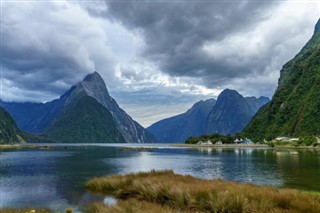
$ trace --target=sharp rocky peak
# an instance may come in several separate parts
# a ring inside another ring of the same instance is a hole
[[[89,96],[96,97],[100,97],[105,95],[109,95],[106,85],[100,74],[97,71],[86,76],[79,84],[83,87],[85,91]]]
[[[83,80],[85,82],[92,82],[103,81],[102,77],[101,76],[98,72],[96,72],[96,71],[92,73],[87,75]]]

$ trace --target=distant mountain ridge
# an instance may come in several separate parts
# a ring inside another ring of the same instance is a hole
[[[234,90],[225,89],[219,96],[216,103],[209,114],[207,119],[206,134],[218,133],[224,135],[229,134],[233,134],[241,132],[258,110],[258,109],[269,101],[269,99],[265,97],[256,98],[254,97],[244,97]]]
[[[315,136],[320,135],[320,63],[320,18],[315,27],[314,34],[312,37],[297,55],[291,60],[285,64],[281,70],[277,89],[270,103],[261,109],[244,130],[245,135],[257,141],[265,139],[272,139],[279,136],[297,137],[310,136]]]
[[[190,137],[195,137],[206,134],[218,133],[221,134],[232,134],[241,132],[261,106],[269,102],[269,98],[263,97],[258,98],[252,97],[244,97],[234,90],[225,89],[218,97],[217,101],[213,99],[198,102],[190,109],[187,112],[170,118],[164,119],[153,124],[147,128],[156,138],[160,142],[174,142],[178,143],[183,142]]]
[[[200,101],[196,103],[186,112],[182,114],[156,122],[147,128],[156,138],[158,142],[163,142],[167,143],[172,142],[180,142],[184,141],[191,136],[198,136],[202,135],[205,127],[207,117],[212,108],[217,100],[209,99],[205,101]]]
[[[52,132],[52,128],[57,120],[61,119],[60,116],[65,116],[65,112],[71,104],[77,103],[79,101],[84,97],[92,97],[95,101],[88,99],[85,100],[90,101],[92,106],[101,110],[100,104],[112,115],[112,121],[122,136],[114,138],[114,142],[119,142],[118,138],[121,142],[123,137],[127,143],[148,143],[155,142],[155,140],[151,134],[147,132],[144,128],[132,119],[125,111],[120,108],[114,99],[110,96],[106,86],[101,76],[96,71],[94,73],[87,75],[84,80],[72,87],[63,95],[60,98],[44,104],[38,103],[12,103],[0,102],[0,105],[7,109],[17,122],[21,129],[33,133],[44,136],[48,136],[53,135],[48,133]],[[105,119],[105,117],[99,118],[95,115],[91,114],[90,116],[95,116],[96,119]],[[67,136],[61,138],[61,140],[65,140]],[[73,140],[68,137],[68,141],[70,142]],[[93,134],[98,134],[98,132],[90,132]],[[77,142],[77,137],[76,135],[74,142]],[[119,135],[114,132],[114,136]],[[59,140],[56,136],[54,139]],[[73,126],[69,122],[69,126]],[[87,111],[87,108],[82,110]],[[92,137],[93,139],[98,137]],[[106,141],[110,141],[107,138]],[[95,142],[93,140],[89,142]],[[67,133],[68,129],[65,130]]]

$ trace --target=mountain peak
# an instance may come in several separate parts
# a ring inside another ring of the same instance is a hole
[[[87,94],[93,97],[102,96],[105,94],[109,95],[106,85],[104,81],[99,73],[95,71],[95,72],[92,73],[87,75],[80,84],[85,90]]]
[[[97,81],[95,82],[99,81],[103,81],[102,77],[101,76],[98,72],[95,71],[95,72],[88,74],[83,80],[84,82],[88,82]]]
[[[218,97],[218,99],[222,97],[230,97],[241,96],[236,90],[226,89],[222,91]]]

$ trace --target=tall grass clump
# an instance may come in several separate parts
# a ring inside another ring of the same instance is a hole
[[[105,206],[102,204],[95,204],[96,212],[142,212],[139,208],[143,206],[149,206],[149,209],[156,208],[161,210],[151,212],[219,212],[223,213],[260,212],[299,212],[320,213],[320,195],[311,194],[290,189],[281,189],[265,186],[258,186],[251,184],[243,184],[219,180],[205,180],[192,177],[175,174],[171,171],[152,171],[147,173],[145,172],[134,174],[110,176],[90,179],[86,184],[86,187],[93,192],[116,196],[120,201],[114,206]],[[99,211],[99,209],[106,208]]]
[[[4,209],[0,209],[0,213],[53,213],[53,211],[49,209],[41,208],[42,209],[36,208],[2,208]]]

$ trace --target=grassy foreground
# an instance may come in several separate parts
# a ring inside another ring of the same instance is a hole
[[[4,209],[0,209],[0,213],[52,213],[54,212],[48,209],[38,209],[32,208],[20,209],[10,208],[6,208]]]
[[[39,146],[32,144],[28,144],[22,143],[24,144],[1,144],[0,147],[0,152],[1,150],[14,149],[35,149],[46,150],[50,150],[54,148],[51,146]]]
[[[90,207],[89,212],[151,212],[169,213],[174,212],[235,212],[303,212],[316,213],[320,212],[320,196],[291,189],[280,189],[264,186],[258,186],[250,184],[242,184],[218,180],[205,180],[192,177],[174,174],[172,171],[152,171],[148,173],[129,174],[122,176],[110,176],[90,179],[85,186],[92,192],[115,196],[119,201],[115,206],[106,206],[101,203],[94,204]]]
[[[0,144],[0,150],[11,149],[15,149],[30,148],[36,148],[36,146],[35,145],[25,144]]]

